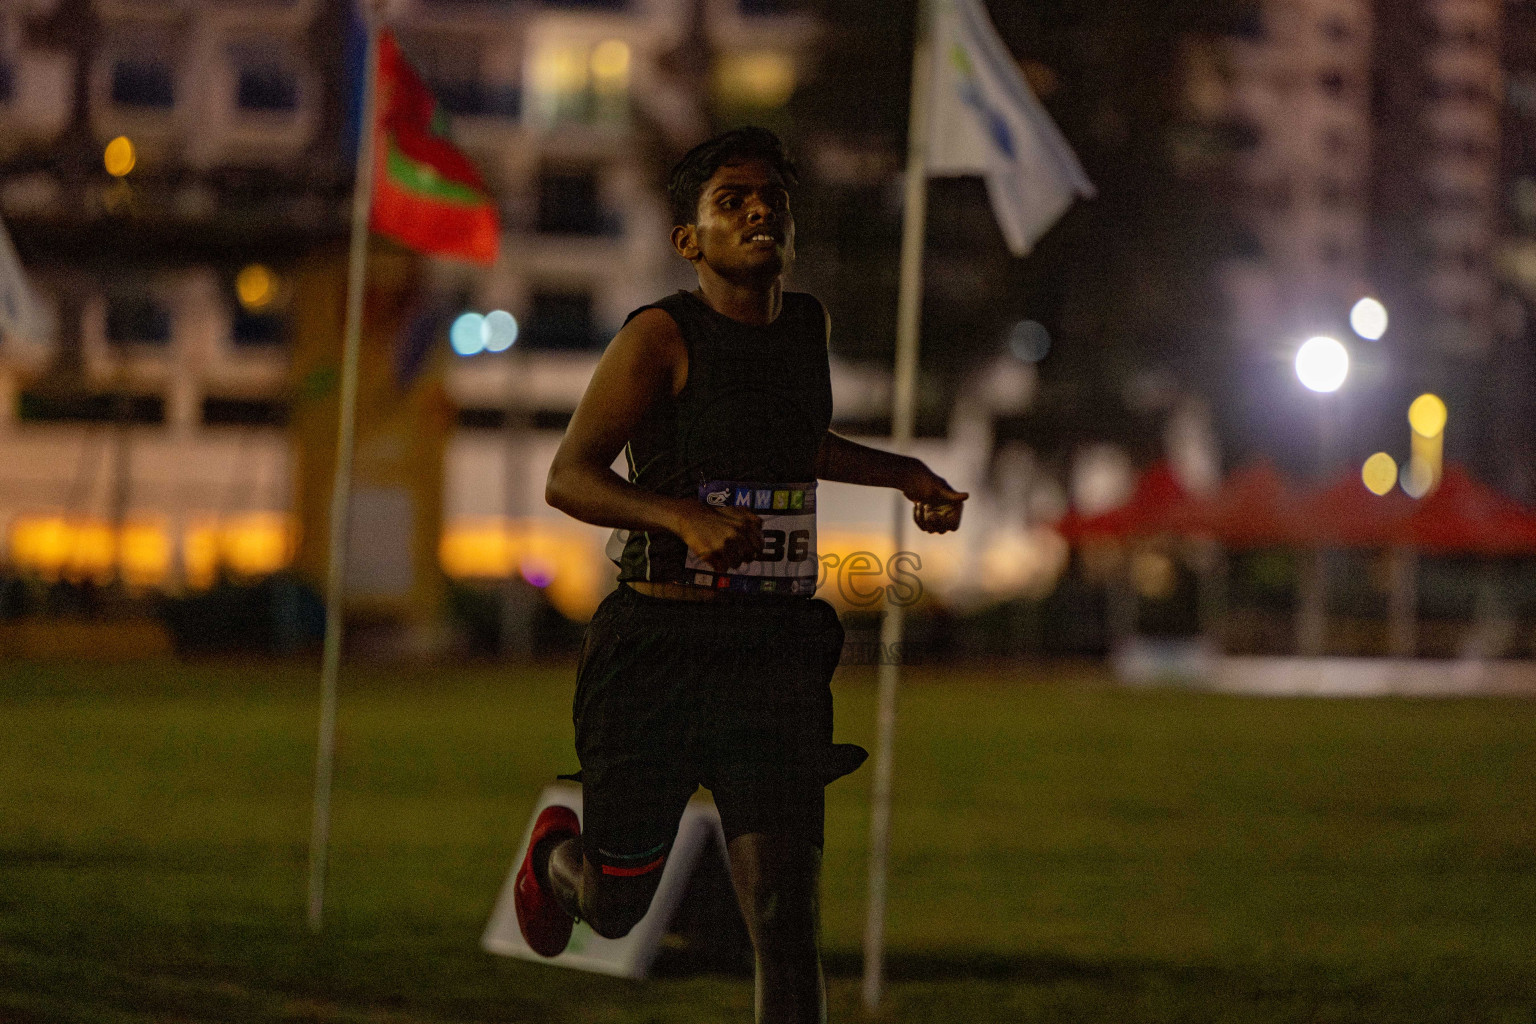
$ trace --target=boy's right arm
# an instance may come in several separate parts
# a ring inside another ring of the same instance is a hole
[[[596,525],[633,530],[663,530],[676,534],[700,557],[722,572],[751,559],[762,546],[760,519],[746,510],[708,507],[697,501],[655,494],[631,483],[613,471],[611,466],[655,403],[677,393],[687,377],[687,351],[675,322],[662,310],[650,308],[632,319],[616,336],[605,351],[572,418],[551,465],[546,484],[546,502],[580,520]]]

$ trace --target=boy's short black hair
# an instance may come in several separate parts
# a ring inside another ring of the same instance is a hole
[[[765,161],[777,172],[787,186],[797,183],[797,169],[776,134],[762,127],[746,126],[717,135],[690,150],[672,170],[668,185],[668,194],[674,226],[696,223],[698,206],[703,187],[721,166],[756,159]]]

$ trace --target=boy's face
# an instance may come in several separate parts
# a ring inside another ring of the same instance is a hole
[[[764,160],[750,160],[720,166],[701,190],[694,224],[675,227],[672,240],[680,254],[697,264],[702,262],[720,276],[733,281],[771,280],[787,271],[794,260],[795,229],[787,191],[780,175]]]

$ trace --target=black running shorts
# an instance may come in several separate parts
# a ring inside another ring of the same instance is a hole
[[[697,603],[648,597],[622,585],[601,603],[589,626],[581,655],[573,714],[583,790],[583,846],[586,856],[607,873],[635,876],[659,866],[672,844],[683,809],[699,784],[711,789],[727,839],[754,832],[802,835],[823,845],[825,783],[848,770],[847,746],[833,750],[830,680],[841,653],[843,630],[832,607],[819,599],[744,596]]]

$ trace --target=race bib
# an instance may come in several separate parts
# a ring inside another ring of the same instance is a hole
[[[699,487],[699,499],[708,506],[746,508],[762,519],[764,547],[758,560],[737,566],[728,573],[717,573],[690,550],[687,555],[683,581],[691,585],[747,593],[777,593],[805,595],[814,594],[819,574],[816,538],[815,483],[761,483],[714,480]]]

